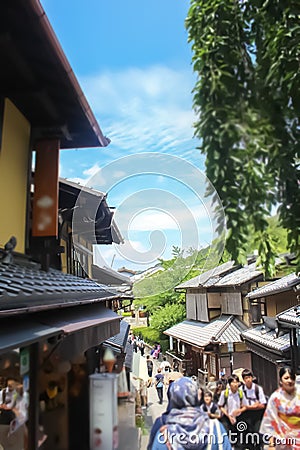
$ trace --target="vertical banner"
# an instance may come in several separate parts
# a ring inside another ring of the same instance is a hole
[[[117,397],[117,374],[108,373],[90,375],[90,429],[90,450],[115,450],[118,446],[118,420]]]
[[[51,236],[57,236],[58,232],[58,200],[59,184],[58,180],[59,162],[59,153],[60,143],[58,139],[52,139],[54,140],[41,141],[37,143],[36,150],[36,163],[34,179],[33,215],[32,228],[32,236],[36,237]]]

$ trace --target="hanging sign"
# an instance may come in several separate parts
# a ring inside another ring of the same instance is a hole
[[[20,375],[23,375],[29,372],[30,364],[30,358],[28,346],[20,350]]]
[[[117,378],[116,374],[106,373],[94,374],[89,376],[90,382],[90,450],[115,450],[118,446],[118,424],[117,401]]]

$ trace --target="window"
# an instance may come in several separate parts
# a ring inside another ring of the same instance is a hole
[[[253,299],[255,300],[249,301],[249,311],[250,323],[253,324],[258,324],[262,323],[262,317],[266,315],[266,313],[265,302],[257,299]]]

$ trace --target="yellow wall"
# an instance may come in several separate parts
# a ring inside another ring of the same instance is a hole
[[[0,245],[2,248],[13,234],[17,239],[17,244],[16,251],[23,253],[25,252],[25,236],[26,214],[28,166],[30,134],[30,124],[10,100],[6,99],[5,101],[3,125],[2,140],[0,155],[0,208],[1,212],[0,229]]]

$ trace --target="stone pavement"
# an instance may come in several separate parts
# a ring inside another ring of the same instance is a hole
[[[156,418],[160,416],[166,410],[168,402],[167,400],[166,391],[164,391],[164,397],[162,406],[159,404],[156,390],[155,386],[151,386],[153,387],[148,388],[148,407],[145,409],[143,409],[143,414],[145,422],[145,427],[142,433],[141,437],[141,441],[140,450],[146,450],[149,438],[150,431],[153,424]]]
[[[160,406],[155,386],[151,386],[151,387],[147,389],[148,395],[148,407],[143,409],[143,414],[145,423],[144,428],[142,432],[140,446],[140,450],[146,450],[149,438],[150,431],[153,424],[156,418],[160,416],[166,410],[168,402],[167,399],[166,389],[164,387],[164,391],[163,404]],[[157,367],[159,367],[160,362],[154,361],[154,365],[153,378],[157,372]]]
[[[136,427],[135,418],[135,401],[132,397],[132,401],[124,399],[119,400],[118,407],[118,416],[119,424],[118,422],[119,434],[119,443],[118,450],[139,450],[140,448],[141,434],[140,429]]]
[[[118,450],[146,450],[149,438],[150,431],[155,419],[161,415],[167,409],[167,397],[165,387],[164,392],[163,404],[161,406],[159,403],[155,386],[153,386],[147,389],[148,397],[148,407],[142,409],[144,423],[141,428],[136,427],[135,402],[132,396],[131,400],[124,399],[119,401],[118,406],[119,430],[119,445]],[[154,365],[153,378],[157,372],[157,368],[161,362],[154,361]],[[132,390],[133,392],[135,383],[132,379],[133,386]]]

